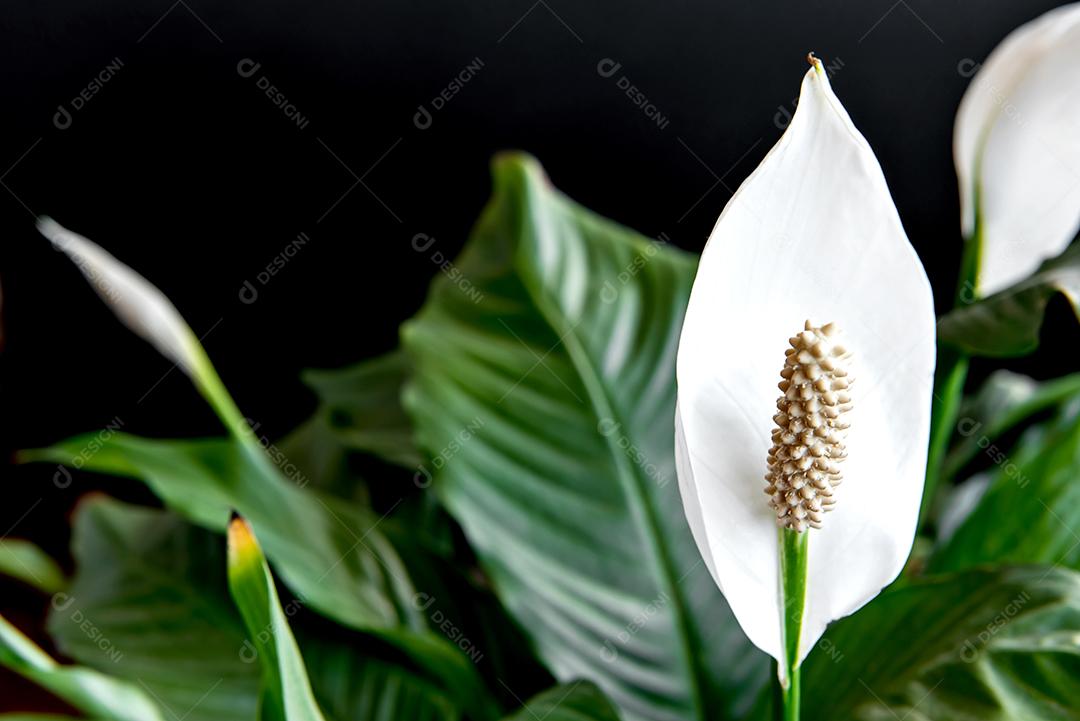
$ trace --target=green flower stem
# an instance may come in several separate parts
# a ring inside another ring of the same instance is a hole
[[[938,358],[934,384],[934,395],[932,405],[930,443],[927,460],[927,468],[920,514],[921,519],[926,519],[935,504],[939,486],[944,476],[944,462],[955,427],[969,367],[969,357],[961,351],[951,346],[939,346]]]
[[[800,687],[799,646],[804,615],[806,599],[808,532],[799,533],[782,527],[779,532],[781,595],[784,612],[782,636],[784,650],[783,683],[778,679],[782,701],[782,721],[798,721],[800,714]]]
[[[197,388],[213,409],[232,436],[236,439],[255,462],[272,465],[259,440],[254,433],[248,420],[242,413],[229,393],[202,346],[196,340],[193,362],[193,380]]]
[[[944,462],[956,424],[970,362],[969,356],[960,349],[939,343],[939,351],[935,376],[931,420],[930,444],[928,454],[926,476],[920,514],[921,521],[927,518],[935,506],[941,482],[945,477]],[[982,235],[981,222],[977,220],[973,235],[965,243],[957,289],[953,306],[957,307],[975,302],[978,297],[978,278],[981,265],[982,247]],[[978,203],[976,203],[976,217],[978,218]]]

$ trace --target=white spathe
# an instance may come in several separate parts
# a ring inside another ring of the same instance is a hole
[[[1080,4],[1070,4],[1051,11],[1013,31],[988,57],[972,80],[959,107],[954,130],[954,153],[961,194],[962,226],[966,238],[975,230],[977,212],[981,216],[983,244],[979,292],[987,296],[1028,277],[1041,262],[1060,253],[1075,236],[1080,225]]]
[[[935,354],[935,320],[931,289],[922,266],[906,236],[876,158],[834,94],[819,63],[804,77],[798,108],[787,131],[725,207],[704,250],[685,317],[677,360],[676,454],[679,483],[686,515],[704,560],[750,641],[780,661],[782,656],[777,524],[764,492],[767,455],[788,339],[803,329],[803,321],[836,322],[852,355],[850,370],[855,379],[843,485],[837,488],[835,510],[825,516],[823,529],[810,529],[806,610],[798,660],[805,658],[829,622],[858,610],[899,574],[908,556],[916,528],[926,465]]]
[[[196,337],[170,300],[154,285],[92,241],[68,230],[50,218],[42,217],[37,220],[38,231],[51,241],[55,248],[65,253],[81,271],[98,294],[130,329],[148,341],[160,352],[192,378],[197,378],[200,360],[203,355]]]

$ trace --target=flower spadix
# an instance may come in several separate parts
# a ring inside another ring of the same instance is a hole
[[[908,556],[916,526],[926,464],[935,351],[935,320],[930,285],[903,229],[876,158],[833,93],[822,67],[816,60],[803,81],[797,110],[786,132],[725,207],[704,249],[685,318],[677,359],[676,449],[680,490],[687,519],[706,564],[750,640],[783,664],[783,607],[778,569],[779,532],[806,534],[808,549],[805,607],[796,659],[804,659],[830,621],[856,611],[898,575]]]
[[[842,481],[841,463],[847,456],[844,440],[849,424],[845,416],[852,406],[850,392],[854,379],[847,368],[851,353],[833,340],[838,333],[835,322],[817,328],[807,319],[803,331],[790,338],[779,387],[782,394],[777,402],[778,413],[773,416],[772,444],[767,459],[766,489],[779,526],[800,533],[810,527],[821,528],[824,514],[831,510],[836,502],[834,490]]]
[[[979,67],[970,61],[959,69],[978,68],[959,106],[954,131],[954,153],[961,194],[963,232],[971,238],[977,229],[982,241],[981,268],[978,278],[979,292],[991,294],[1029,276],[1042,261],[1061,252],[1075,236],[1080,225],[1080,133],[1076,122],[1080,114],[1080,4],[1071,4],[1052,10],[1011,32]]]

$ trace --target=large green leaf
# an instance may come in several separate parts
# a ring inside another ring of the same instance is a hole
[[[269,568],[250,525],[238,515],[231,520],[228,530],[228,579],[230,591],[240,611],[262,670],[265,683],[262,721],[326,721],[315,699],[301,654],[291,630],[285,610],[281,606]]]
[[[588,682],[579,681],[554,688],[537,695],[524,704],[523,708],[505,720],[508,721],[535,721],[539,719],[545,721],[619,721],[619,717],[611,703],[596,686]]]
[[[415,600],[418,592],[399,556],[379,528],[385,522],[368,509],[292,483],[279,474],[265,458],[231,440],[154,440],[118,433],[103,441],[96,436],[70,439],[48,449],[24,452],[26,459],[63,463],[78,455],[94,439],[96,452],[85,459],[84,470],[141,478],[171,507],[199,526],[222,532],[233,508],[250,520],[278,574],[308,605],[341,624],[373,633],[405,650],[411,658],[445,683],[477,718],[490,718],[497,712],[472,662],[448,640],[428,628],[428,620]]]
[[[253,664],[243,625],[226,589],[225,554],[221,538],[160,510],[127,505],[103,496],[94,496],[81,502],[74,523],[72,550],[78,569],[70,589],[54,599],[48,627],[60,650],[81,662],[108,673],[129,679],[147,689],[172,718],[200,721],[255,720],[259,685],[258,667]]]
[[[1006,433],[1035,414],[1059,404],[1072,397],[1080,396],[1080,372],[1049,381],[1038,382],[1027,376],[1002,369],[991,374],[976,394],[961,406],[956,431],[960,438],[945,459],[945,478],[952,478],[968,463]]]
[[[1073,244],[1059,256],[1044,262],[1037,272],[1027,279],[995,294],[954,309],[939,321],[939,337],[973,355],[990,356],[1016,356],[1028,353],[1037,348],[1046,305],[1053,296],[1060,292],[1070,303],[1080,318],[1080,244]]]
[[[405,397],[439,495],[464,528],[503,601],[529,635],[538,653],[561,681],[584,677],[595,681],[631,719],[731,719],[747,708],[766,676],[766,659],[746,641],[700,558],[687,528],[674,478],[673,428],[675,347],[695,268],[694,259],[592,214],[553,190],[535,160],[506,154],[495,162],[495,194],[452,272],[436,279],[425,307],[401,332],[414,369]]]
[[[261,463],[238,443],[228,440],[153,440],[116,432],[81,465],[84,470],[143,479],[167,505],[203,527],[222,532],[233,508],[250,520],[282,578],[315,608],[344,624],[359,628],[386,628],[401,625],[423,628],[423,618],[414,609],[411,599],[415,592],[396,554],[377,529],[378,518],[366,510],[289,482],[266,463]],[[71,438],[45,450],[24,452],[28,459],[63,463],[78,455],[93,438],[86,436]]]
[[[975,507],[958,528],[930,558],[929,567],[933,570],[956,570],[990,562],[1058,564],[1080,569],[1080,470],[1080,402],[1079,398],[1062,408],[1053,421],[1028,428],[1011,451],[990,445],[986,452],[995,465],[991,483]]]
[[[59,664],[4,618],[0,616],[0,664],[48,690],[74,707],[97,719],[104,721],[165,721],[165,716],[155,702],[138,686],[85,667]]]
[[[839,621],[829,629],[803,666],[803,720],[915,721],[1074,721],[1080,717],[1080,576],[1071,570],[1033,567],[978,570],[920,580],[884,593],[850,618]]]

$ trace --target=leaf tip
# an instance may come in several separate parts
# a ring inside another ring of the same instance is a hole
[[[236,510],[231,510],[227,533],[229,554],[231,558],[237,561],[254,559],[260,555],[259,547],[250,524]]]

